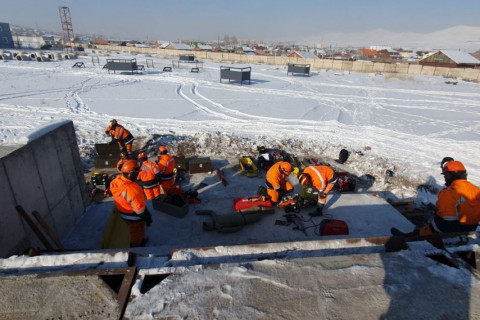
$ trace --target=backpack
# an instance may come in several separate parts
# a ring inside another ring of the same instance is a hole
[[[345,221],[336,219],[325,219],[321,221],[320,226],[320,233],[322,236],[333,235],[348,235],[349,233],[348,225]]]

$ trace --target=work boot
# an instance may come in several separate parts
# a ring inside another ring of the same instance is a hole
[[[309,213],[309,216],[313,217],[318,216],[322,216],[323,214],[323,209],[324,205],[322,204],[317,204],[315,211]]]
[[[393,227],[390,231],[391,231],[392,235],[397,236],[402,236],[409,237],[418,236],[418,231],[419,230],[415,229],[411,232],[407,233],[403,232],[398,229]]]

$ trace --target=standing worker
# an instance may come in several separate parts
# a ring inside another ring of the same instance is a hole
[[[106,128],[105,132],[107,136],[113,137],[109,144],[113,144],[117,142],[122,152],[126,151],[131,159],[132,155],[132,144],[135,139],[131,133],[121,125],[117,123],[116,119],[112,119],[110,125]]]
[[[326,165],[313,165],[304,169],[302,174],[299,177],[299,183],[301,186],[301,196],[309,195],[309,197],[315,196],[317,197],[316,210],[308,214],[311,216],[321,216],[327,200],[327,194],[331,191],[335,184],[337,179],[337,174],[332,168]]]
[[[279,161],[272,165],[266,174],[266,179],[267,193],[272,203],[277,204],[285,194],[293,191],[293,187],[290,182],[286,180],[293,170],[292,166],[289,162],[283,161]]]
[[[110,184],[110,189],[114,198],[115,208],[119,212],[121,217],[128,225],[130,232],[130,246],[133,247],[143,246],[147,240],[145,236],[145,222],[148,227],[152,222],[151,216],[146,205],[144,193],[136,181],[140,168],[135,160],[126,160],[122,167],[122,175],[117,176]]]
[[[168,151],[165,146],[160,146],[159,149],[158,163],[159,171],[160,182],[162,189],[163,187],[164,192],[168,194],[170,189],[174,186],[175,178],[175,172],[176,166],[174,157],[168,153]]]
[[[142,188],[148,201],[156,197],[157,197],[162,193],[161,190],[158,179],[159,170],[157,164],[148,160],[148,156],[143,152],[138,155],[138,161],[141,166],[140,171],[137,178],[139,184]]]
[[[442,175],[444,175],[445,183],[446,187],[439,192],[436,205],[437,211],[428,225],[415,230],[409,233],[404,233],[394,227],[391,230],[392,235],[421,236],[430,235],[436,233],[461,232],[475,231],[480,220],[480,188],[467,181],[467,174],[466,169],[460,161],[451,160],[446,162],[442,166]]]

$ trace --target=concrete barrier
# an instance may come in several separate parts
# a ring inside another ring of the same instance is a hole
[[[427,75],[432,76],[436,73],[435,72],[436,67],[432,66],[423,66],[422,70],[421,68],[421,74],[423,75]]]
[[[376,71],[382,69],[381,65],[374,64],[369,61],[370,65],[364,65],[365,61],[356,61],[351,64],[345,63],[339,64],[335,63],[335,67],[333,66],[334,60],[330,59],[299,59],[275,56],[248,56],[241,54],[201,51],[175,50],[152,48],[136,48],[116,46],[111,46],[95,45],[94,48],[103,51],[120,51],[132,53],[154,54],[162,54],[168,56],[178,56],[181,54],[189,54],[194,53],[203,59],[207,59],[219,62],[248,63],[263,63],[277,65],[286,65],[289,63],[302,63],[311,64],[313,69],[319,70],[326,69],[335,69],[369,73],[374,72],[388,72],[410,74],[421,74],[422,66],[404,63],[390,64],[384,64],[383,71]],[[469,70],[466,74],[463,73],[458,77],[466,79],[474,78],[474,74]],[[453,72],[457,75],[458,71]],[[464,71],[469,69],[460,69]]]
[[[85,210],[88,200],[88,195],[72,120],[57,123],[51,124],[31,133],[26,144],[10,146],[0,146],[0,191],[2,195],[0,199],[0,239],[0,257],[6,257],[23,251],[31,247],[45,248],[30,228],[22,219],[14,206],[21,205],[29,215],[35,210],[41,214],[60,239],[65,237]]]

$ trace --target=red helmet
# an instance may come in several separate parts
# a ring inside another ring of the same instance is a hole
[[[148,158],[146,154],[142,152],[142,154],[141,152],[138,156],[138,160],[145,159],[147,159]]]
[[[136,160],[126,160],[123,164],[121,170],[124,173],[129,173],[139,171],[139,166]]]
[[[160,146],[159,148],[159,152],[160,154],[164,154],[168,152],[165,146]]]
[[[457,172],[459,171],[466,172],[466,169],[463,164],[459,161],[448,161],[443,165],[442,174],[444,174],[447,172]]]
[[[299,184],[303,186],[308,186],[312,184],[310,175],[305,173],[302,173],[299,177]]]
[[[288,175],[289,174],[293,171],[292,165],[290,163],[286,162],[282,162],[280,165],[281,172],[282,170],[284,173]]]

